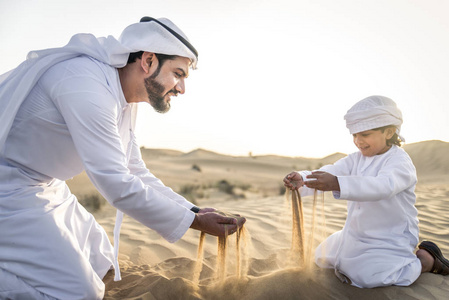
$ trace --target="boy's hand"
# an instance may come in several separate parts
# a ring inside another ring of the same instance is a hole
[[[303,187],[304,183],[302,176],[299,173],[295,172],[291,172],[285,176],[283,180],[284,184],[285,187],[290,189],[291,190],[298,190],[302,185]]]
[[[309,180],[304,183],[307,187],[323,191],[340,191],[340,188],[339,183],[337,177],[329,173],[321,171],[314,171],[316,172],[312,172],[312,174],[307,176],[308,179],[317,179],[315,180]]]

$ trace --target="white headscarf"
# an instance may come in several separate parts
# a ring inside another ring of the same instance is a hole
[[[197,63],[197,55],[183,42],[163,26],[165,25],[188,42],[187,36],[168,19],[162,18],[154,21],[136,23],[125,28],[118,41],[112,36],[96,38],[90,34],[75,34],[66,46],[62,47],[29,52],[26,60],[15,69],[0,76],[0,152],[3,147],[17,112],[20,106],[43,73],[52,66],[62,61],[82,55],[86,55],[117,68],[125,67],[130,53],[142,51],[186,57],[191,60],[191,67],[195,70]]]
[[[346,126],[349,130],[351,134],[358,133],[364,131],[391,125],[397,127],[396,133],[398,134],[402,141],[404,141],[403,137],[399,135],[402,123],[403,123],[402,114],[394,101],[389,98],[382,96],[370,96],[358,102],[350,108],[344,118],[346,121]]]

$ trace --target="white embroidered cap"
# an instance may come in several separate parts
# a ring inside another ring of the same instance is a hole
[[[366,98],[358,102],[350,108],[344,118],[346,121],[346,126],[349,130],[351,134],[382,127],[391,125],[397,128],[396,132],[399,136],[401,126],[403,121],[401,112],[394,101],[389,98],[382,96],[378,96],[374,95]],[[401,140],[405,140],[400,136]]]

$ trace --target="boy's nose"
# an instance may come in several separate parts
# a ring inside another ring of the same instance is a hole
[[[354,143],[359,146],[362,144],[363,144],[363,140],[362,138],[357,136],[358,137],[354,137]]]

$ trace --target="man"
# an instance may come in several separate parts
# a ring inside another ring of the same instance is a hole
[[[146,169],[133,133],[137,102],[147,102],[160,112],[168,111],[171,97],[185,92],[185,82],[190,68],[196,69],[197,52],[180,29],[169,20],[144,17],[140,22],[127,27],[118,40],[110,36],[98,39],[88,34],[76,34],[65,47],[31,52],[27,60],[14,70],[0,77],[0,170],[0,298],[51,299],[103,299],[104,287],[102,279],[111,266],[115,264],[116,278],[120,278],[117,260],[119,229],[123,212],[153,229],[170,242],[174,242],[183,236],[188,228],[204,231],[212,235],[223,236],[226,231],[233,233],[245,222],[244,218],[237,220],[213,212],[213,208],[199,209],[164,185]],[[115,250],[111,245],[105,232],[88,212],[77,202],[64,181],[78,174],[84,170],[101,194],[118,210],[114,238]]]

